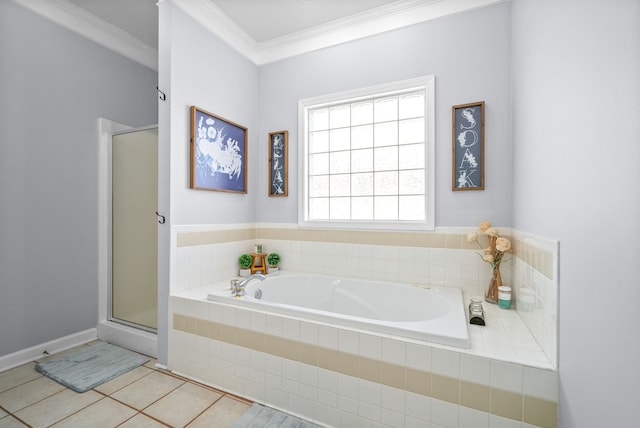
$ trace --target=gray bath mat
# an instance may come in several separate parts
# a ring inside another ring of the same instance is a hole
[[[58,357],[54,356],[35,366],[37,370],[44,375],[77,392],[84,392],[112,379],[147,362],[149,358],[113,345],[103,342],[99,342],[95,344],[80,347],[76,350]]]
[[[312,423],[276,410],[256,403],[254,403],[234,424],[231,428],[321,428],[321,426]]]

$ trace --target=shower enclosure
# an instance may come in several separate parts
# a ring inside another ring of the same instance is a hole
[[[97,332],[98,338],[153,357],[157,356],[158,298],[158,238],[159,228],[157,212],[158,206],[158,126],[137,129],[105,119],[99,119],[98,124],[100,139],[98,174],[98,320]]]

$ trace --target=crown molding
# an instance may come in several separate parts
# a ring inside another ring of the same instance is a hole
[[[258,64],[268,63],[294,56],[390,31],[449,15],[458,13],[500,2],[504,0],[402,0],[354,15],[266,42],[260,44],[257,59]]]
[[[206,0],[163,0],[172,2],[214,34],[257,65],[261,65],[332,46],[442,17],[510,0],[401,0],[361,13],[265,42],[258,43],[224,14],[218,7]]]
[[[154,70],[158,71],[158,51],[150,46],[117,27],[97,17],[67,0],[11,0],[23,7],[44,17],[51,21],[68,29],[107,48],[136,62]]]
[[[258,55],[259,45],[254,39],[233,21],[219,8],[212,2],[208,0],[163,0],[174,4],[184,11],[188,15],[212,33],[216,35],[241,54],[256,64],[258,63]]]
[[[362,38],[416,24],[445,16],[504,2],[510,0],[399,0],[384,6],[262,43],[257,42],[212,2],[207,0],[159,0],[159,3],[170,2],[181,8],[189,16],[255,64],[261,65]],[[158,71],[158,51],[119,28],[97,17],[67,0],[11,0],[16,3],[72,31],[149,68]]]

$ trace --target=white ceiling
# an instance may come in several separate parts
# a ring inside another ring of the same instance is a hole
[[[158,38],[158,3],[171,2],[256,64],[266,63],[299,54],[448,15],[508,0],[45,0],[12,0],[84,36],[140,63],[157,70]]]
[[[363,13],[391,3],[401,4],[412,3],[405,0],[196,0],[202,3],[210,3],[209,7],[217,8],[257,43],[262,43],[348,17]],[[157,49],[158,19],[157,0],[68,0],[73,4],[120,28],[149,45]]]
[[[350,16],[368,11],[392,3],[405,3],[407,1],[389,0],[253,0],[210,0],[257,42],[261,43],[315,27]]]

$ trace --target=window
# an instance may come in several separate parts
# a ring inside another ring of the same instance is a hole
[[[361,228],[433,229],[434,171],[434,77],[429,76],[360,90],[303,100],[299,101],[300,139],[303,144],[300,154],[300,194],[299,221],[302,226],[315,226]]]

